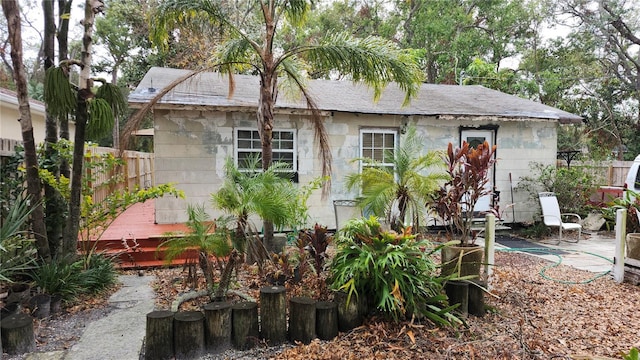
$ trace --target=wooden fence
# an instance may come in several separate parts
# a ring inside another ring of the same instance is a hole
[[[599,186],[619,187],[623,187],[624,185],[627,174],[634,161],[603,161],[599,162],[591,161],[571,161],[571,167],[580,167],[585,169],[589,173],[595,176]]]
[[[153,176],[154,166],[154,154],[134,151],[123,151],[122,158],[125,164],[107,172],[90,173],[90,167],[87,167],[88,175],[92,175],[93,201],[98,202],[104,200],[109,194],[116,190],[126,189],[132,191],[137,188],[144,189],[155,185]],[[111,154],[115,157],[119,157],[119,152],[117,149],[101,147],[89,147],[86,151],[85,160],[87,163],[93,161],[100,161],[102,155],[107,154]]]
[[[118,189],[127,189],[131,191],[137,188],[147,188],[155,185],[153,174],[154,168],[154,154],[150,153],[131,151],[125,151],[122,156],[124,164],[107,173],[95,172],[91,173],[90,166],[86,166],[87,175],[91,175],[92,179],[90,184],[93,190],[94,202],[98,202],[103,200],[112,192]],[[102,147],[92,147],[86,147],[85,161],[88,163],[99,160],[103,154],[111,154],[115,157],[119,157],[117,149]],[[0,163],[2,157],[8,157],[14,155],[14,147],[22,142],[21,141],[5,139],[0,139]]]

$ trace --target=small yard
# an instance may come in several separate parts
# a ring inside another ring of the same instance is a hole
[[[538,272],[549,263],[534,256],[518,253],[497,251],[492,296],[487,296],[488,313],[483,317],[470,316],[465,319],[466,325],[454,328],[438,328],[428,323],[416,321],[390,322],[378,317],[367,318],[365,324],[328,342],[316,340],[307,345],[267,349],[261,346],[242,355],[269,356],[275,358],[298,359],[348,359],[353,358],[406,359],[411,358],[442,359],[569,359],[575,355],[603,356],[621,358],[620,354],[640,345],[638,330],[632,325],[640,323],[640,315],[636,310],[640,305],[640,288],[629,284],[617,284],[608,275],[584,284],[578,284],[593,279],[597,274],[562,265],[547,271],[546,275],[554,280],[543,279]],[[180,268],[152,271],[157,277],[157,307],[168,308],[179,291],[184,291],[185,272]],[[254,269],[241,272],[242,279],[236,286],[258,299],[259,289],[263,284]],[[287,296],[312,295],[324,297],[329,294],[319,294],[311,276],[307,282],[295,285],[287,284]],[[198,308],[206,298],[182,304],[181,309]],[[242,352],[228,352],[229,356],[241,356]],[[565,284],[561,282],[576,282],[577,284]]]

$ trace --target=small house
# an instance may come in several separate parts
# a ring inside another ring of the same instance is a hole
[[[558,124],[581,123],[583,118],[558,109],[480,86],[463,86],[423,84],[419,93],[407,106],[402,106],[405,94],[393,83],[386,88],[378,101],[374,101],[373,91],[364,85],[347,81],[309,80],[308,87],[323,115],[332,150],[332,183],[329,196],[323,199],[321,192],[314,193],[309,201],[311,221],[335,228],[334,201],[354,199],[356,195],[345,188],[345,175],[359,170],[359,164],[351,160],[364,156],[378,158],[385,150],[397,147],[408,125],[414,124],[423,140],[424,150],[445,150],[449,142],[459,145],[463,140],[473,144],[486,140],[497,145],[497,162],[491,176],[492,183],[501,195],[498,201],[502,210],[515,203],[503,216],[506,223],[531,221],[537,210],[527,199],[527,194],[513,189],[520,177],[530,175],[530,163],[556,164]],[[213,217],[220,214],[211,207],[210,194],[216,191],[223,180],[225,160],[230,157],[236,160],[261,151],[256,118],[259,84],[259,77],[247,75],[234,75],[235,89],[230,97],[228,76],[217,73],[201,73],[175,87],[156,104],[153,111],[155,162],[154,172],[156,184],[173,182],[186,193],[186,200],[167,197],[155,202],[156,223],[185,222],[187,203],[202,203],[209,206]],[[306,105],[298,99],[285,97],[285,91],[280,91],[275,111],[274,158],[290,163],[300,184],[305,184],[321,175],[321,164],[318,158],[313,129]],[[189,71],[165,68],[151,68],[128,99],[133,108],[148,102],[161,90]]]

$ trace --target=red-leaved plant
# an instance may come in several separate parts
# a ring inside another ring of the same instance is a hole
[[[490,170],[495,162],[496,145],[490,146],[486,141],[473,149],[465,140],[460,148],[454,148],[452,143],[449,143],[447,151],[444,157],[447,172],[450,178],[439,190],[435,196],[431,205],[441,219],[445,221],[449,237],[460,240],[460,246],[468,246],[474,243],[475,239],[471,231],[473,216],[473,209],[481,197],[491,194],[492,190],[488,187]]]

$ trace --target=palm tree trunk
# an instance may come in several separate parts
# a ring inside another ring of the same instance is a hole
[[[208,293],[211,295],[213,293],[214,283],[211,264],[210,263],[206,253],[204,252],[199,252],[199,265],[202,271],[205,278]]]
[[[11,49],[10,53],[14,69],[14,81],[16,85],[19,105],[21,129],[25,154],[27,189],[32,203],[35,207],[31,215],[32,221],[32,226],[40,259],[46,262],[50,261],[51,257],[46,231],[43,208],[41,200],[41,184],[38,172],[38,164],[29,101],[26,77],[23,61],[21,29],[21,20],[17,2],[10,0],[2,0],[2,8],[7,21],[7,25]]]
[[[57,36],[58,42],[58,51],[59,61],[63,61],[68,59],[68,39],[69,23],[70,19],[69,16],[59,16],[60,20]],[[61,139],[70,140],[69,122],[67,117],[62,117],[59,119],[60,123],[60,131],[59,135]],[[58,0],[58,10],[60,14],[70,14],[72,4],[72,0]],[[63,158],[60,167],[60,174],[70,179],[70,172],[69,163],[65,160]]]
[[[77,96],[76,122],[71,183],[71,194],[69,202],[69,215],[67,222],[63,244],[63,255],[70,255],[75,254],[76,249],[80,223],[80,217],[83,167],[84,163],[84,145],[86,128],[88,120],[88,106],[87,101],[94,96],[91,91],[92,86],[91,73],[92,57],[91,52],[93,27],[95,18],[95,14],[101,11],[100,9],[103,4],[101,0],[86,0],[85,5],[85,16],[83,22],[84,29],[82,55],[81,59],[82,67],[80,75],[79,88]]]
[[[262,170],[268,170],[272,163],[272,140],[274,121],[274,110],[277,93],[277,77],[275,69],[271,70],[267,69],[261,76],[261,83],[258,118],[261,131],[262,159]],[[271,221],[263,220],[263,235],[264,244],[267,249],[273,248],[273,241],[274,227]]]

